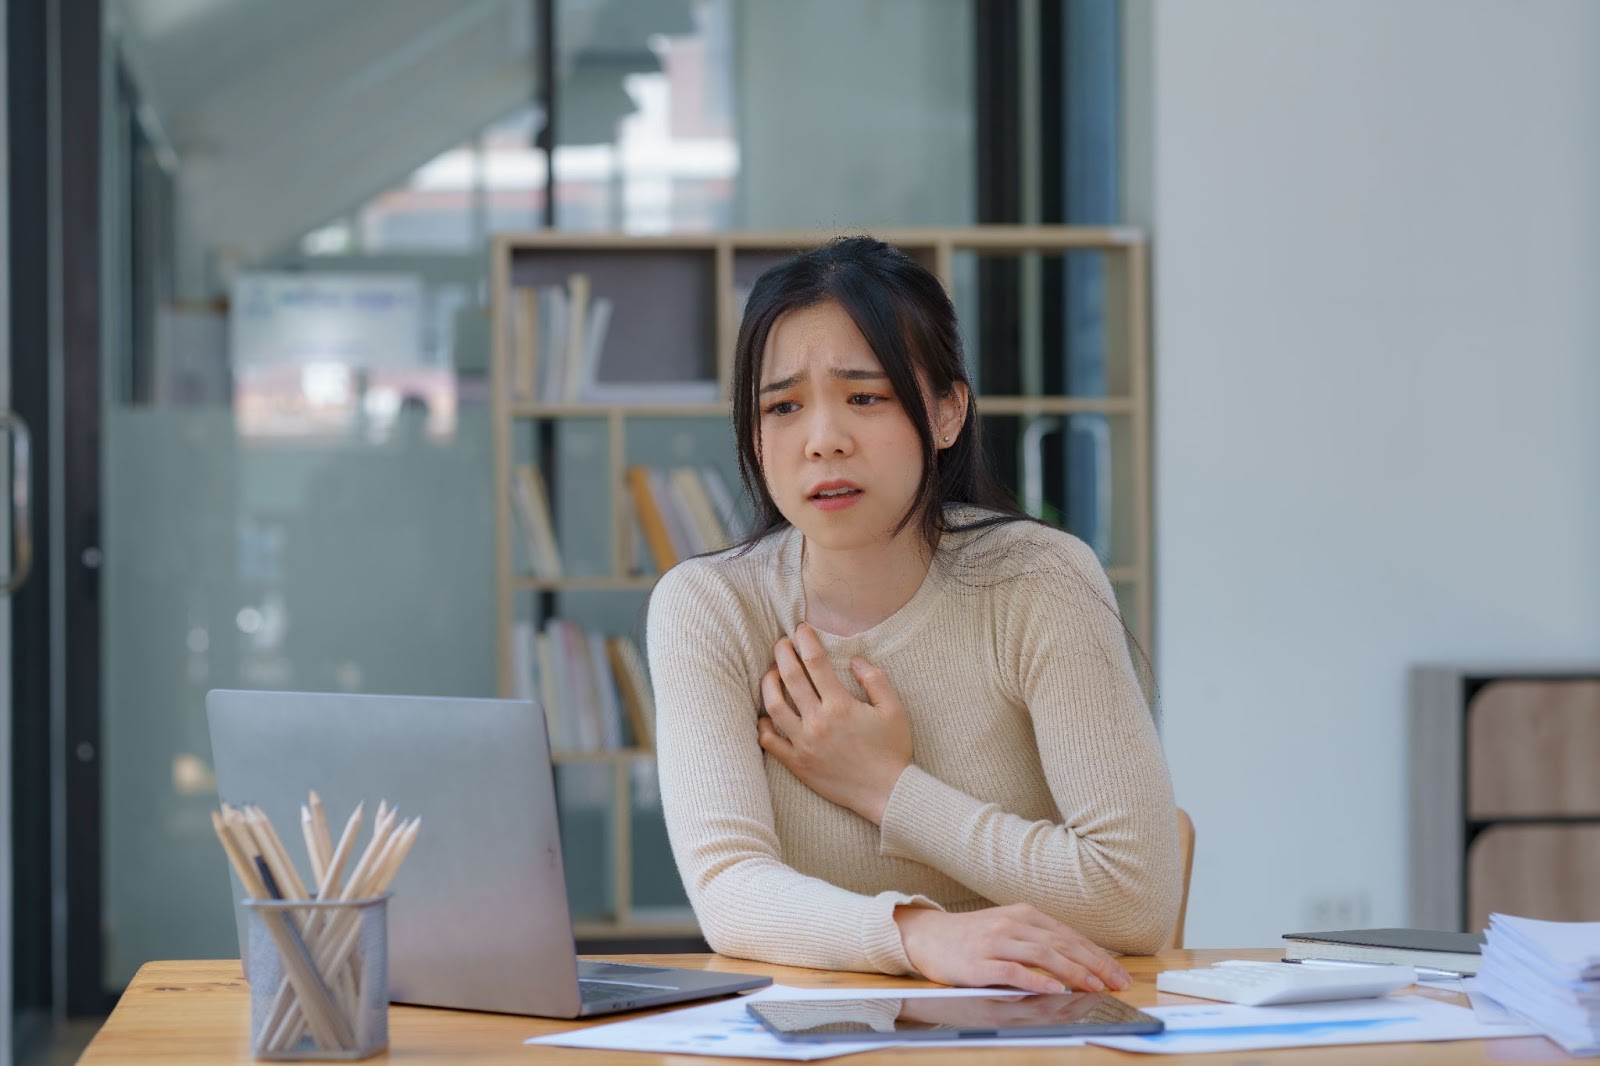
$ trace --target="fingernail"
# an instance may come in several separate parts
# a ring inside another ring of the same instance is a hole
[[[1106,985],[1097,978],[1091,977],[1090,982],[1091,990],[1096,991],[1105,991]]]
[[[1052,981],[1047,984],[1046,988],[1046,992],[1059,994],[1065,991],[1065,986],[1059,982]]]

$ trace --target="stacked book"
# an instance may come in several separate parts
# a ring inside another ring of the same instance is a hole
[[[626,470],[626,482],[643,548],[636,556],[636,568],[643,571],[652,566],[661,573],[686,558],[727,547],[737,540],[736,531],[742,528],[732,496],[723,477],[715,467],[678,467],[669,469],[634,466]]]
[[[659,468],[635,466],[627,469],[625,488],[633,510],[633,571],[640,574],[665,571],[683,559],[733,545],[744,526],[725,479],[714,466]],[[510,488],[516,525],[531,576],[557,582],[565,577],[545,481],[536,464],[521,464],[514,472]]]
[[[1374,928],[1285,934],[1285,961],[1330,961],[1409,966],[1434,973],[1464,976],[1477,973],[1482,963],[1482,934],[1407,928]]]
[[[629,380],[629,362],[637,373],[640,361],[651,362],[658,353],[629,351],[624,336],[622,349],[607,355],[606,346],[616,304],[611,297],[596,294],[590,275],[580,272],[569,274],[563,283],[516,286],[509,293],[507,322],[511,396],[515,403],[550,405],[591,404],[701,404],[718,402],[721,392],[715,379]]]
[[[637,646],[629,638],[586,630],[576,622],[557,618],[548,620],[540,632],[531,621],[516,622],[512,642],[514,694],[519,699],[538,699],[545,710],[553,750],[560,752],[594,752],[652,748],[655,710],[647,672]]]
[[[522,463],[514,472],[511,487],[515,518],[532,575],[539,579],[560,580],[564,575],[560,552],[556,539],[546,486],[538,465]]]
[[[1600,1055],[1600,922],[1556,922],[1491,914],[1476,990],[1537,1027],[1572,1055]]]
[[[571,274],[564,285],[528,285],[515,290],[510,318],[513,397],[520,402],[573,403],[585,398],[585,382],[591,383],[603,349],[613,307],[611,299],[591,296],[590,277],[584,273]]]

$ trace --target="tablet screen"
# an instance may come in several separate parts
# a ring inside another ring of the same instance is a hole
[[[1160,1033],[1164,1023],[1113,996],[1102,993],[1065,993],[1054,995],[990,995],[820,1000],[764,1000],[747,1003],[747,1008],[770,1032],[784,1040],[811,1042],[1025,1037]]]

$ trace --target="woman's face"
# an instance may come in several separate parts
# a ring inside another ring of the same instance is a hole
[[[839,550],[886,544],[912,504],[923,476],[923,456],[918,434],[867,341],[843,307],[831,301],[783,314],[770,331],[763,357],[759,396],[758,443],[765,486],[780,512],[817,547]],[[932,407],[936,443],[943,448],[942,434],[954,434],[961,424],[954,399]],[[903,532],[918,536],[914,521]]]

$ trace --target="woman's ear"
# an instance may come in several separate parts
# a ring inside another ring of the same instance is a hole
[[[955,382],[948,393],[937,401],[934,420],[934,434],[936,448],[950,447],[955,441],[965,423],[969,394],[968,386],[963,382]]]

